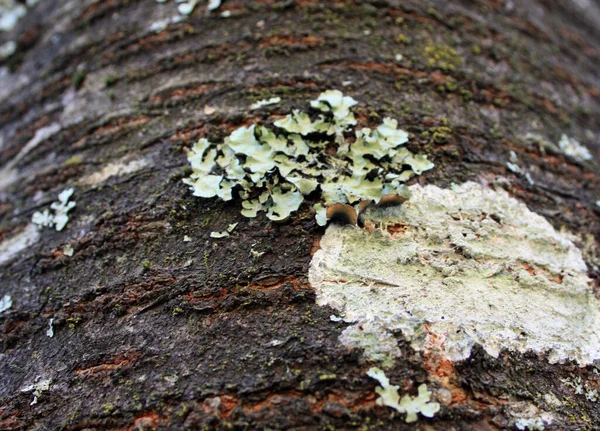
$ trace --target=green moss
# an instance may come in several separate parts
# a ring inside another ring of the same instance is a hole
[[[373,120],[380,118],[380,115],[374,110],[370,110],[368,114],[369,118]]]
[[[434,69],[438,69],[446,72],[453,71],[462,64],[463,58],[453,49],[445,44],[435,43],[436,44],[430,43],[423,48],[422,52],[427,61],[427,66]]]
[[[435,19],[441,22],[443,22],[443,16],[434,8],[431,7],[427,9],[427,14],[434,18]]]
[[[432,143],[439,144],[447,143],[452,137],[453,131],[451,127],[445,126],[441,126],[437,127],[433,127],[428,130],[421,133],[422,136],[428,139],[428,141]]]
[[[470,90],[462,88],[460,89],[459,90],[459,96],[463,102],[467,102],[472,100],[473,98],[473,94]]]
[[[457,89],[457,81],[450,77],[446,80],[445,87],[446,91],[451,92],[455,92]]]
[[[394,88],[399,91],[403,91],[404,90],[405,82],[403,80],[399,80],[394,83]]]
[[[565,114],[563,113],[562,112],[559,116],[559,119],[563,127],[568,128],[572,126],[573,124],[573,120]]]
[[[448,77],[445,83],[441,84],[436,87],[436,91],[443,94],[446,93],[451,93],[456,91],[458,87],[457,82],[456,80],[450,77]]]
[[[587,117],[591,116],[591,112],[592,113],[589,107],[578,105],[575,109],[576,114],[582,116]]]
[[[115,316],[119,317],[124,315],[125,313],[125,311],[121,305],[122,304],[115,304],[113,308],[113,312]]]
[[[65,167],[77,165],[82,163],[83,160],[81,156],[74,155],[64,162],[63,162],[62,166]]]
[[[324,374],[319,376],[319,380],[323,381],[328,380],[334,380],[337,378],[336,374]]]
[[[502,107],[506,106],[506,102],[501,98],[494,98],[492,101],[493,105],[497,106],[498,107]]]
[[[102,409],[105,414],[109,414],[113,412],[116,408],[116,406],[112,403],[106,403],[102,405]]]
[[[104,83],[107,88],[112,86],[116,83],[118,79],[116,76],[112,75],[107,75],[104,79]]]
[[[86,76],[86,72],[82,70],[76,70],[72,77],[72,83],[75,88],[78,89],[81,87],[84,81]]]
[[[492,139],[500,139],[504,137],[504,133],[501,129],[499,124],[497,123],[492,126],[492,127],[489,131],[489,132],[488,136]]]
[[[533,108],[535,105],[535,100],[531,96],[527,88],[522,84],[508,84],[505,89],[508,93],[512,99],[520,103],[521,103],[529,108]]]
[[[82,321],[82,317],[72,317],[74,318],[69,318],[67,319],[68,327],[72,329],[73,329]]]
[[[405,34],[401,34],[397,37],[396,42],[400,44],[407,45],[411,42],[410,38],[408,38]]]

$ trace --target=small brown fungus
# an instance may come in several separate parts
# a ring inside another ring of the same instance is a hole
[[[357,221],[357,215],[356,211],[352,206],[345,204],[337,203],[327,207],[327,213],[326,211],[327,219],[332,223],[356,225]]]
[[[382,197],[376,205],[379,207],[387,207],[391,206],[400,205],[408,200],[408,198],[407,197],[396,194],[387,194]]]
[[[363,211],[373,203],[373,200],[363,200],[357,204],[357,210],[358,214],[362,213]]]

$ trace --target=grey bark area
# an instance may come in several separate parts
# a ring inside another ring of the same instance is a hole
[[[0,251],[0,297],[10,295],[13,306],[0,314],[0,428],[5,430],[182,429],[368,429],[489,430],[514,429],[518,406],[531,406],[554,415],[550,430],[591,430],[600,428],[600,394],[595,401],[561,380],[577,381],[589,392],[600,387],[599,366],[579,367],[577,363],[550,364],[545,356],[504,352],[496,359],[479,349],[459,364],[413,350],[400,333],[395,336],[403,356],[385,375],[405,393],[414,394],[422,382],[437,395],[442,409],[431,419],[420,417],[418,425],[405,423],[405,415],[376,403],[376,382],[365,374],[371,366],[360,349],[348,349],[338,339],[347,324],[329,320],[334,310],[318,306],[306,273],[324,229],[316,225],[310,197],[286,223],[273,223],[262,215],[250,220],[240,215],[241,202],[195,198],[181,180],[189,175],[185,150],[203,136],[216,143],[242,124],[269,123],[296,108],[302,109],[322,91],[337,88],[361,102],[354,110],[360,123],[376,127],[388,115],[411,134],[408,148],[428,155],[436,167],[411,181],[444,187],[469,180],[490,183],[504,177],[505,190],[555,225],[577,234],[597,293],[599,280],[597,243],[600,232],[600,178],[597,160],[600,155],[599,11],[596,3],[551,0],[403,1],[227,0],[211,14],[201,2],[189,18],[151,30],[151,24],[178,16],[175,2],[127,0],[69,1],[39,0],[11,31],[0,33],[0,43],[16,41],[16,52],[0,62]],[[60,232],[46,228],[24,249],[13,255],[7,244],[28,230],[33,213],[49,206],[61,191],[75,188],[69,224]],[[555,146],[563,133],[589,147],[594,159],[583,162],[564,154]],[[506,168],[513,150],[533,181]],[[250,111],[250,103],[279,95],[282,103]],[[228,239],[209,238],[212,231],[223,231],[230,223],[240,223]],[[130,168],[111,176],[92,176],[117,163]],[[32,406],[34,382],[52,380]],[[63,253],[67,243],[75,249],[71,258]],[[52,317],[54,337],[46,336]]]

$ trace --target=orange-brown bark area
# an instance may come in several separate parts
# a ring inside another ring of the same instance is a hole
[[[12,174],[0,179],[0,241],[22,233],[35,211],[48,206],[64,188],[73,186],[76,206],[64,231],[42,230],[40,240],[0,266],[0,296],[11,295],[14,305],[0,314],[0,429],[126,430],[159,429],[364,429],[416,429],[404,422],[405,416],[376,404],[375,381],[365,375],[372,364],[337,340],[346,324],[329,320],[333,311],[318,306],[307,278],[307,268],[323,230],[315,224],[311,199],[286,223],[272,223],[263,216],[250,220],[239,215],[240,202],[196,199],[181,181],[188,174],[185,151],[201,136],[217,142],[239,125],[271,122],[330,88],[338,88],[361,102],[355,110],[360,123],[376,126],[384,116],[394,117],[411,136],[408,148],[428,155],[437,166],[417,181],[444,186],[470,179],[503,187],[554,224],[577,234],[597,290],[599,277],[600,177],[597,162],[572,159],[555,147],[561,134],[573,136],[600,158],[599,24],[595,5],[586,13],[558,0],[404,1],[227,0],[210,15],[202,2],[188,19],[154,31],[152,23],[177,16],[175,1],[161,4],[151,0],[40,1],[12,32],[0,33],[0,42],[17,41],[17,52],[1,62],[0,169],[12,167]],[[494,359],[479,349],[466,361],[454,364],[444,357],[440,340],[424,352],[414,352],[400,333],[395,336],[403,355],[386,375],[407,394],[425,382],[442,407],[433,419],[419,418],[418,427],[429,430],[514,430],[515,406],[529,404],[555,415],[551,430],[600,429],[600,400],[594,402],[560,380],[581,378],[586,387],[600,389],[598,367],[548,363],[547,358],[504,352]],[[83,179],[118,161],[145,160],[142,169],[94,184]],[[53,381],[32,406],[32,392],[20,390],[34,383],[37,376]],[[229,238],[215,240],[208,235],[233,223],[239,223]],[[282,103],[249,111],[251,102],[281,96]],[[34,136],[55,123],[61,129],[28,148]],[[506,167],[513,150],[523,171],[516,174]],[[72,258],[64,254],[65,243],[75,248]],[[45,334],[53,317],[54,338]],[[401,235],[402,226],[389,229]]]

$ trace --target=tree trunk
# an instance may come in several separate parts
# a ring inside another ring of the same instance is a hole
[[[354,323],[330,319],[342,310],[316,304],[318,294],[308,280],[309,267],[326,229],[315,223],[312,194],[285,223],[272,222],[262,214],[252,220],[240,215],[241,201],[196,198],[181,180],[190,175],[185,151],[202,136],[218,143],[238,126],[272,122],[330,89],[339,89],[361,102],[353,109],[360,123],[376,128],[384,116],[394,118],[410,134],[409,149],[426,154],[436,167],[408,182],[445,188],[470,181],[503,189],[559,230],[574,234],[573,243],[586,261],[589,290],[599,292],[600,176],[596,159],[600,154],[599,7],[594,3],[549,0],[413,1],[253,1],[227,0],[211,13],[200,3],[186,20],[177,13],[177,3],[133,0],[79,1],[40,0],[10,31],[0,33],[0,44],[15,40],[17,49],[1,61],[0,293],[6,309],[0,313],[2,331],[0,429],[415,429],[403,413],[377,402],[377,381],[366,374],[372,366],[384,367],[358,347],[345,344],[342,333]],[[400,395],[415,395],[424,382],[441,409],[431,418],[418,416],[421,429],[450,430],[542,429],[573,430],[600,429],[599,359],[550,361],[548,353],[502,348],[497,356],[478,345],[462,360],[451,360],[431,346],[417,350],[401,330],[392,333],[398,356],[383,370]],[[60,231],[31,225],[32,215],[47,208],[66,189],[74,188],[68,225]],[[561,149],[556,144],[564,133],[588,148],[593,156]],[[282,103],[250,111],[252,102],[278,96]],[[238,222],[228,238],[210,238],[211,233]]]

